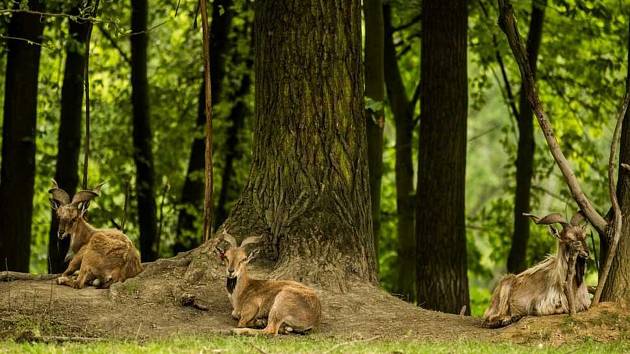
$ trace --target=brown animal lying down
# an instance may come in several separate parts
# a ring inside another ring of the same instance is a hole
[[[569,306],[565,289],[567,278],[570,254],[576,254],[574,289],[576,311],[585,311],[590,305],[590,299],[584,277],[586,269],[586,262],[589,256],[588,247],[586,243],[586,225],[580,225],[582,218],[581,214],[576,214],[568,223],[561,214],[554,213],[541,218],[529,215],[538,224],[551,224],[558,223],[563,227],[559,233],[551,226],[552,232],[558,240],[557,254],[549,257],[545,260],[517,275],[510,274],[501,279],[493,293],[490,306],[485,312],[482,327],[493,328],[503,327],[517,321],[524,316],[531,315],[539,316],[565,313],[569,313]]]
[[[75,194],[71,201],[69,195],[59,187],[53,179],[53,187],[48,192],[52,194],[50,200],[59,220],[58,238],[63,239],[70,235],[71,239],[70,248],[66,260],[71,259],[68,267],[57,280],[58,284],[66,285],[81,289],[89,284],[102,288],[108,288],[113,282],[121,282],[136,275],[142,271],[139,254],[128,237],[119,230],[111,229],[97,229],[90,225],[84,218],[90,200],[99,195],[100,185],[94,189],[80,191]],[[75,279],[71,276],[78,270],[78,277]]]
[[[233,333],[254,335],[261,334],[276,335],[280,333],[286,334],[291,332],[304,333],[318,326],[320,322],[321,314],[320,300],[313,289],[295,281],[277,280],[261,280],[248,278],[247,265],[258,254],[257,250],[247,254],[245,246],[259,242],[262,237],[250,237],[244,240],[239,248],[233,236],[224,233],[217,242],[226,241],[232,246],[226,251],[217,246],[216,250],[225,264],[227,276],[226,289],[233,308],[232,317],[238,320],[238,329],[233,329]],[[264,327],[264,329],[253,329],[244,327]]]

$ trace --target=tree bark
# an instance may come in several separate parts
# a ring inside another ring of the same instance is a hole
[[[142,261],[152,261],[157,259],[159,251],[157,247],[157,226],[155,192],[155,176],[152,149],[152,137],[150,121],[149,98],[149,89],[147,75],[147,56],[148,36],[147,32],[148,10],[148,0],[131,0],[132,9],[131,18],[131,70],[133,117],[133,133],[134,159],[136,166],[136,187],[138,218],[140,233],[140,248]]]
[[[88,31],[88,23],[74,21],[70,18],[68,23],[70,39],[66,47],[66,56],[63,83],[61,97],[61,110],[57,144],[58,148],[55,177],[60,187],[71,195],[75,193],[79,182],[78,173],[78,164],[81,141],[81,134],[82,108],[84,89],[84,76],[86,64],[83,47],[86,42]],[[59,240],[57,236],[58,226],[58,220],[54,211],[52,213],[48,247],[48,259],[49,273],[54,274],[63,272],[65,268],[64,258],[69,246],[69,239]],[[75,8],[72,13],[79,14],[79,9]]]
[[[391,5],[387,3],[384,7],[385,44],[384,48],[385,80],[389,101],[396,125],[396,155],[395,170],[397,213],[398,220],[397,227],[398,240],[397,253],[397,272],[398,276],[394,290],[395,293],[400,295],[408,301],[413,301],[415,297],[416,259],[416,242],[414,232],[414,199],[412,148],[413,116],[413,109],[410,104],[402,79],[399,68],[393,38],[393,30],[391,22]]]
[[[200,134],[193,139],[187,172],[180,200],[181,208],[179,212],[176,235],[176,241],[173,247],[173,253],[185,251],[196,247],[201,242],[200,221],[199,214],[192,210],[202,210],[204,191],[204,181],[203,177],[205,144],[203,132],[205,127],[205,82],[201,83],[198,101],[198,109],[196,123],[196,130]],[[225,58],[227,50],[228,38],[234,13],[232,0],[218,0],[213,2],[212,17],[210,28],[211,44],[211,52],[212,59],[210,63],[212,96],[214,105],[221,101],[222,89],[222,79],[225,73]]]
[[[240,198],[223,227],[238,238],[254,234],[264,236],[264,257],[275,261],[273,276],[314,282],[331,289],[346,290],[350,280],[376,282],[376,262],[373,244],[368,181],[367,146],[363,97],[363,78],[361,58],[361,9],[359,0],[334,0],[323,2],[300,0],[288,3],[268,0],[255,1],[255,79],[256,105],[252,162],[248,182]]]
[[[620,153],[617,183],[617,196],[623,216],[623,220],[620,237],[616,253],[611,266],[607,281],[602,292],[602,301],[630,301],[630,200],[630,175],[629,171],[621,167],[621,164],[630,164],[630,110],[627,111],[623,119],[620,140]],[[608,246],[606,235],[600,235],[600,239],[603,247],[600,253],[600,270],[603,265],[608,254],[607,250]],[[628,70],[626,83],[627,88],[630,88],[630,26],[628,32],[628,40],[627,44],[628,52]]]
[[[381,185],[383,165],[383,138],[384,116],[383,104],[384,98],[384,38],[383,7],[382,0],[365,0],[364,4],[365,30],[365,96],[379,107],[368,108],[366,114],[366,125],[368,145],[368,157],[371,211],[375,250],[377,256],[379,251],[380,217]]]
[[[514,230],[511,247],[508,258],[507,265],[508,272],[519,273],[527,268],[526,259],[528,241],[530,233],[528,218],[522,214],[531,212],[530,202],[535,146],[533,113],[529,103],[524,85],[521,85],[518,124],[519,132],[516,165],[516,186],[514,206]],[[544,16],[544,4],[538,4],[537,1],[532,1],[532,8],[526,49],[528,58],[533,74],[536,74],[537,59],[541,41]]]
[[[41,43],[44,25],[39,16],[25,13],[13,13],[8,26],[8,36],[25,40],[7,39],[7,61],[6,68],[1,169],[0,176],[0,266],[4,269],[24,272],[28,272],[29,266],[31,232],[32,202],[34,193],[37,101],[37,91]],[[41,10],[40,1],[30,0],[28,4],[30,10]],[[35,44],[29,44],[24,40],[31,41]]]
[[[445,2],[440,0],[425,0],[422,7],[421,64],[421,119],[419,143],[416,221],[417,253],[417,301],[421,307],[457,314],[466,306],[465,312],[470,313],[468,286],[465,220],[465,177],[467,113],[467,0],[457,0]]]

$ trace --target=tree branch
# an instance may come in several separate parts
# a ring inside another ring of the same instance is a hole
[[[550,151],[562,173],[574,199],[586,217],[600,235],[606,233],[608,227],[608,223],[594,208],[591,203],[582,190],[579,183],[566,158],[560,148],[548,119],[547,115],[542,105],[536,89],[534,78],[515,20],[512,7],[507,0],[498,0],[500,12],[499,20],[499,24],[506,36],[513,54],[519,67],[525,92],[528,100],[537,118],[539,124],[543,132]]]
[[[105,28],[100,24],[98,24],[98,28],[101,33],[109,42],[112,46],[113,48],[117,50],[124,61],[131,65],[131,61],[129,57],[123,49],[119,46],[117,42]]]
[[[393,28],[392,32],[397,32],[412,26],[420,21],[421,17],[421,13],[419,13],[419,14],[415,16],[408,22],[399,26]]]
[[[609,180],[609,193],[614,214],[614,222],[608,230],[608,239],[610,246],[604,265],[600,274],[596,291],[591,305],[597,305],[600,301],[603,289],[606,283],[609,272],[618,246],[623,219],[616,193],[616,184],[614,176],[615,170],[615,166],[618,162],[617,153],[621,132],[622,123],[630,101],[630,90],[626,89],[626,93],[621,107],[619,111],[611,145],[608,170]]]

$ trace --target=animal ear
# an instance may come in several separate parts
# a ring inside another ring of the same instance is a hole
[[[258,249],[253,249],[249,254],[247,259],[247,263],[248,263],[255,259],[259,253],[261,251]]]
[[[220,259],[223,260],[225,259],[225,252],[221,247],[217,246],[215,248],[215,252]]]
[[[80,206],[79,209],[79,213],[80,217],[82,217],[83,218],[87,212],[87,206],[86,204],[84,208],[84,206]]]
[[[53,210],[57,210],[59,208],[60,204],[59,202],[52,198],[49,198],[50,204],[51,202],[51,207]]]

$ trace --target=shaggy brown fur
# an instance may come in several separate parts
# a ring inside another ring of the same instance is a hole
[[[49,190],[52,205],[59,219],[58,237],[63,240],[67,235],[71,237],[70,249],[67,258],[71,257],[68,267],[57,280],[58,284],[66,285],[78,288],[82,288],[90,284],[107,289],[113,282],[121,282],[136,275],[142,271],[139,254],[128,237],[119,230],[111,229],[97,229],[90,225],[84,218],[90,200],[99,195],[100,186],[92,190],[77,192],[71,200],[66,192],[59,188],[53,179],[53,187]],[[78,270],[78,277],[73,280],[72,275]]]
[[[236,240],[228,234],[223,234],[222,239],[228,241],[232,247],[224,252],[220,247],[216,248],[219,255],[226,265],[227,280],[226,289],[233,308],[232,316],[238,320],[237,329],[232,330],[236,334],[261,334],[276,335],[280,333],[296,332],[301,333],[311,330],[319,325],[321,316],[321,305],[318,297],[313,289],[295,281],[279,280],[267,280],[249,279],[247,272],[247,265],[256,255],[257,251],[247,254],[245,249],[246,245],[260,242],[260,237],[249,237],[242,242],[241,246],[237,247]],[[253,329],[245,327],[261,327],[265,325],[265,329]]]
[[[578,225],[582,217],[574,216],[569,224],[560,214],[551,214],[541,219],[530,215],[537,224],[547,224],[560,223],[563,228],[559,234],[552,226],[552,232],[558,239],[558,247],[557,254],[530,268],[517,275],[510,274],[501,279],[493,293],[490,306],[485,312],[483,326],[489,328],[496,328],[505,326],[517,321],[524,316],[531,315],[539,316],[565,313],[569,313],[569,301],[565,290],[565,285],[568,280],[569,268],[569,259],[573,253],[577,258],[575,266],[575,278],[572,283],[576,311],[584,311],[590,306],[590,300],[586,285],[583,281],[587,260],[589,256],[586,240],[586,227]]]

